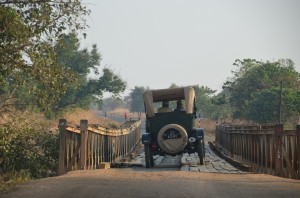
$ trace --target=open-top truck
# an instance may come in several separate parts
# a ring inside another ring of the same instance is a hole
[[[144,144],[146,167],[149,168],[154,165],[153,155],[176,155],[185,152],[190,153],[197,152],[200,160],[200,164],[203,165],[205,152],[204,149],[204,128],[195,128],[195,121],[197,117],[197,112],[195,92],[192,87],[183,87],[179,88],[175,88],[144,91],[144,101],[146,117],[146,133],[142,135],[142,143]],[[167,103],[178,104],[183,103],[184,109],[183,107],[168,111],[161,112],[157,111],[157,103],[169,104]]]

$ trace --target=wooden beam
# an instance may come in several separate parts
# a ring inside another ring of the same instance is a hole
[[[297,166],[298,172],[298,179],[300,179],[300,125],[297,125],[296,127],[297,143],[297,150],[296,148],[297,153],[298,167]]]
[[[60,119],[59,122],[59,162],[58,171],[58,175],[62,175],[65,174],[66,170],[65,169],[65,162],[66,154],[65,149],[66,151],[66,144],[65,146],[66,140],[66,127],[67,123],[66,119]]]
[[[88,121],[86,120],[81,120],[80,123],[81,138],[80,143],[80,161],[81,169],[83,170],[87,168],[86,166],[87,156],[87,146],[88,130]]]
[[[294,169],[293,170],[292,165],[290,159],[289,159],[285,150],[286,149],[282,149],[283,156],[287,164],[288,168],[290,174],[292,179],[296,179],[296,173]]]
[[[275,175],[278,176],[282,176],[282,141],[283,129],[283,125],[281,124],[276,124],[275,135],[275,155],[276,153],[275,162]]]
[[[79,142],[76,147],[74,151],[73,155],[69,161],[67,169],[67,171],[71,171],[72,167],[73,165],[74,167],[76,157],[78,156],[80,148],[80,142]]]

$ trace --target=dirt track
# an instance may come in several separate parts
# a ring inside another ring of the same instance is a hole
[[[32,198],[63,197],[220,197],[224,198],[229,197],[299,197],[300,193],[300,181],[276,177],[268,175],[250,174],[225,174],[203,173],[196,173],[179,171],[172,169],[163,169],[128,168],[124,169],[115,169],[87,171],[79,171],[71,172],[63,176],[43,179],[29,182],[19,186],[17,191],[0,196],[3,197],[28,197]]]

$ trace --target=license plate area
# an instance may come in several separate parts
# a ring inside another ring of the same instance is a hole
[[[172,139],[178,139],[182,137],[181,133],[177,130],[172,128],[171,128],[167,130],[166,130],[163,135],[163,139],[165,140]]]

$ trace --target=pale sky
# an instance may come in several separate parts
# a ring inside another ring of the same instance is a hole
[[[82,47],[89,47],[93,44],[97,44],[103,59],[100,66],[108,66],[121,76],[128,84],[127,93],[136,86],[148,86],[152,89],[167,88],[173,83],[184,86],[193,85],[207,86],[220,91],[223,84],[227,78],[231,76],[231,70],[235,68],[232,64],[237,59],[251,58],[264,61],[268,60],[272,61],[284,58],[290,58],[295,62],[296,70],[300,73],[300,1],[296,0],[83,0],[92,11],[88,23],[90,27],[87,31],[87,39],[82,42]]]

